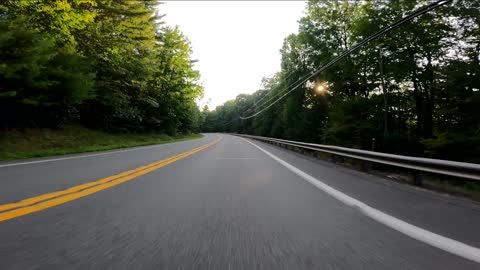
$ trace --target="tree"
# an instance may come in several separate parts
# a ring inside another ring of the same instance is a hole
[[[94,76],[87,61],[81,56],[58,52],[55,47],[55,38],[35,30],[31,30],[25,18],[21,17],[14,19],[4,15],[0,20],[0,101],[2,105],[2,122],[4,126],[15,126],[19,124],[24,125],[29,123],[38,126],[45,126],[56,127],[64,122],[69,118],[74,105],[79,103],[88,98],[91,93]]]
[[[2,126],[20,126],[57,127],[64,123],[77,123],[76,119],[87,127],[126,132],[150,131],[165,132],[173,134],[195,132],[199,130],[202,118],[195,101],[202,95],[203,89],[199,82],[199,72],[194,69],[194,62],[191,58],[191,47],[185,36],[175,27],[164,27],[157,10],[158,2],[153,0],[136,1],[118,0],[101,0],[21,1],[5,0],[0,5],[0,79],[0,102],[7,118],[2,119]]]
[[[456,1],[455,5],[447,5],[426,14],[392,31],[348,56],[302,85],[280,100],[276,100],[314,71],[353,45],[423,5],[428,4],[427,0],[381,1],[351,1],[347,0],[321,1],[308,1],[305,16],[299,20],[299,32],[285,38],[281,53],[281,70],[269,80],[262,91],[249,96],[242,96],[242,100],[254,99],[260,92],[266,98],[247,111],[235,101],[229,101],[210,113],[206,120],[209,126],[218,126],[217,122],[236,123],[237,114],[251,115],[263,109],[269,107],[248,121],[218,129],[276,137],[367,149],[371,148],[371,139],[375,138],[377,143],[376,150],[403,154],[447,158],[459,160],[478,160],[480,130],[479,91],[480,87],[479,70],[480,55],[479,1]],[[378,56],[380,48],[384,51],[384,78],[388,96],[382,91]],[[384,98],[388,98],[388,134],[384,134]],[[328,86],[328,92],[321,94],[314,92],[311,85],[322,83]],[[224,114],[227,103],[230,110],[239,111],[235,114]]]

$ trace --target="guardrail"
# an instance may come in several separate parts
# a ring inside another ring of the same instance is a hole
[[[414,183],[420,186],[423,177],[423,173],[430,173],[480,181],[480,164],[468,163],[444,160],[424,158],[390,154],[342,147],[316,144],[272,138],[240,134],[231,134],[238,136],[253,139],[283,147],[326,153],[335,156],[339,156],[369,162],[383,164],[408,169],[414,171]]]

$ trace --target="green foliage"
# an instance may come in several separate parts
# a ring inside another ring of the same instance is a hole
[[[75,32],[84,28],[92,22],[96,14],[93,9],[97,4],[95,0],[59,0],[55,1],[47,0],[5,0],[0,11],[13,18],[21,16],[25,18],[28,25],[33,29],[48,33],[53,39],[58,47],[68,52],[74,53],[76,45]]]
[[[35,30],[30,30],[24,19],[20,17],[14,20],[0,18],[0,83],[0,100],[3,125],[11,125],[31,123],[35,125],[56,127],[70,117],[71,108],[90,96],[93,85],[94,75],[87,60],[80,55],[61,53],[56,49],[52,37]]]
[[[382,100],[376,99],[371,99],[360,97],[356,97],[336,103],[329,113],[329,119],[328,126],[325,132],[325,142],[329,144],[340,145],[356,148],[360,148],[367,149],[371,147],[371,139],[381,137],[382,131],[382,115],[377,113],[381,108],[382,104]]]
[[[372,1],[348,0],[317,1],[311,0],[306,7],[306,14],[299,22],[299,33],[285,38],[281,53],[281,70],[264,84],[264,88],[251,95],[242,95],[207,114],[203,130],[246,133],[371,150],[373,137],[376,151],[478,162],[480,139],[480,63],[480,7],[478,1],[460,1],[428,13],[397,29],[347,57],[314,78],[309,83],[324,82],[328,87],[328,92],[319,94],[307,85],[302,85],[283,99],[260,114],[248,120],[238,121],[238,115],[248,116],[266,107],[290,86],[356,43],[429,1],[417,0],[392,1],[386,0]],[[379,58],[379,48],[383,51],[384,82],[388,92],[388,126],[384,125],[384,95],[382,91]]]
[[[164,27],[156,11],[158,3],[152,0],[139,1],[83,0],[36,1],[32,0],[7,0],[0,3],[0,83],[1,127],[59,127],[66,123],[77,122],[89,127],[114,131],[160,131],[172,134],[198,131],[203,119],[195,101],[204,92],[199,82],[199,73],[193,68],[190,43],[178,28]]]
[[[45,156],[69,154],[123,148],[146,145],[167,143],[192,139],[200,138],[201,134],[190,134],[171,136],[159,133],[108,133],[96,130],[92,130],[77,126],[67,126],[60,130],[44,129],[26,129],[22,131],[16,131],[0,134],[0,160],[20,159]]]

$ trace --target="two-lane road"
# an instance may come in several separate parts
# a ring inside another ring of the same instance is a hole
[[[0,260],[0,269],[278,269],[480,269],[480,264],[474,261],[480,242],[480,207],[476,204],[401,185],[324,162],[317,161],[268,145],[228,135],[208,134],[202,139],[156,146],[98,153],[0,164],[0,221]],[[383,221],[348,200],[354,200],[395,219]],[[446,243],[459,243],[450,249],[441,247]],[[405,231],[405,224],[414,225],[413,232]],[[309,183],[307,177],[313,177],[322,184]],[[429,243],[429,232],[439,243]],[[462,252],[472,252],[463,257]]]

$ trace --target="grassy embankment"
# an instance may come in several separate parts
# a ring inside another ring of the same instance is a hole
[[[61,130],[41,129],[28,129],[21,131],[16,131],[0,132],[0,160],[8,160],[57,155],[69,154],[130,147],[157,144],[188,140],[203,137],[199,134],[171,136],[163,134],[114,134],[78,127],[67,127]]]
[[[423,188],[429,189],[452,195],[469,198],[480,202],[480,182],[473,180],[458,179],[451,177],[425,173],[423,179]],[[393,181],[406,183],[413,185],[413,171],[406,169],[402,169],[397,167],[373,163],[371,164],[363,164],[358,160],[347,158],[336,158],[336,164],[347,167],[351,169],[367,172],[369,174],[380,176]],[[325,161],[331,161],[331,156],[326,153],[317,153],[314,156],[313,152],[306,152],[306,154]]]

